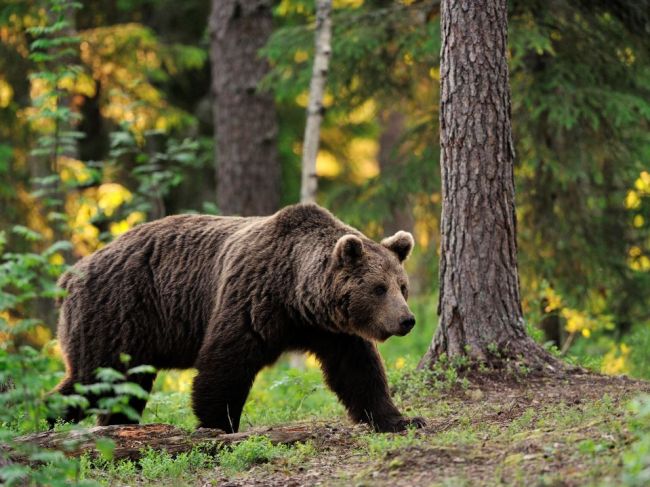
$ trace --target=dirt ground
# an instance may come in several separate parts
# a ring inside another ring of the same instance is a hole
[[[218,469],[213,474],[198,480],[197,485],[244,486],[380,485],[393,486],[446,485],[551,485],[560,486],[616,484],[621,472],[621,453],[633,439],[627,428],[627,405],[633,397],[650,391],[650,383],[632,380],[628,378],[584,374],[570,374],[564,378],[526,378],[516,381],[505,382],[499,378],[474,378],[468,387],[434,394],[431,400],[423,400],[414,407],[418,414],[424,413],[428,423],[427,427],[412,434],[382,435],[371,434],[367,428],[346,423],[312,423],[303,425],[314,429],[316,453],[298,467],[275,462],[259,465],[244,473],[229,475]]]

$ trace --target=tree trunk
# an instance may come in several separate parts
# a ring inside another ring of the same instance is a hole
[[[400,147],[405,128],[405,117],[401,112],[393,110],[384,110],[379,117],[380,127],[378,161],[382,177],[393,178],[398,176],[399,169],[405,162],[404,154],[400,151]],[[388,203],[389,213],[383,218],[383,233],[387,236],[392,235],[400,230],[413,232],[414,220],[408,197],[400,192],[399,197],[390,199]]]
[[[266,43],[272,31],[272,0],[214,0],[210,22],[211,42],[212,86],[215,99],[214,109],[217,177],[217,193],[219,210],[224,214],[233,214],[245,216],[270,214],[278,208],[280,199],[280,163],[276,147],[277,126],[276,111],[272,95],[258,92],[258,84],[268,70],[268,63],[257,54]]]
[[[517,259],[514,171],[514,151],[511,132],[509,80],[507,58],[507,0],[478,0],[471,2],[443,0],[441,8],[441,89],[440,106],[442,191],[443,195],[441,229],[442,240],[440,266],[439,325],[429,349],[420,363],[420,367],[429,367],[442,353],[451,356],[465,355],[475,360],[497,365],[508,359],[519,361],[534,369],[554,369],[557,363],[546,351],[526,335],[520,300]]]
[[[307,118],[303,146],[301,192],[301,203],[315,202],[317,189],[316,161],[319,147],[320,129],[324,111],[323,100],[331,53],[331,0],[317,0],[316,11],[315,50],[307,111]]]

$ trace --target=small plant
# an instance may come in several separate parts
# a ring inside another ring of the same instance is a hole
[[[96,407],[88,409],[87,413],[100,414],[123,414],[130,419],[136,421],[140,421],[140,413],[131,406],[130,402],[133,398],[147,400],[150,394],[137,383],[127,379],[140,374],[152,374],[157,371],[154,367],[147,365],[140,365],[127,370],[125,374],[111,368],[98,368],[96,372],[97,382],[89,385],[75,384],[76,393],[86,396],[99,396]],[[130,361],[130,357],[123,353],[120,358],[125,365]]]
[[[470,360],[468,356],[464,355],[453,356],[450,360],[444,353],[431,369],[434,387],[439,390],[448,390],[458,386],[464,389],[469,388],[469,381],[463,375],[463,371],[465,371],[470,364]]]
[[[88,455],[81,458],[81,477],[100,481],[109,485],[117,483],[124,484],[140,483],[143,478],[149,481],[178,479],[203,469],[208,469],[214,467],[214,460],[212,456],[203,451],[199,446],[188,452],[184,452],[173,456],[167,452],[146,448],[141,458],[137,461],[128,460],[114,461],[104,458],[91,459]]]
[[[262,424],[276,424],[316,417],[330,417],[344,414],[343,408],[334,395],[324,384],[321,371],[317,368],[310,366],[308,361],[306,369],[302,370],[291,368],[285,363],[263,371],[258,376],[250,396],[245,405],[242,423],[250,426]]]
[[[132,175],[137,183],[135,197],[128,206],[128,211],[136,211],[159,217],[165,216],[164,198],[183,181],[184,175],[187,170],[203,168],[211,161],[211,147],[203,140],[197,141],[186,139],[180,141],[173,138],[166,138],[164,133],[157,131],[147,131],[143,137],[138,138],[130,125],[123,123],[120,129],[110,134],[110,158],[118,168],[122,159],[132,159],[135,163]],[[154,150],[147,150],[146,145],[157,145],[161,145]]]
[[[631,375],[641,378],[650,379],[650,323],[640,323],[634,327],[627,341],[632,344],[629,359]]]
[[[147,406],[143,414],[143,421],[148,422],[165,423],[174,425],[190,431],[196,428],[197,423],[192,410],[191,403],[191,398],[187,392],[169,391],[161,391],[151,393],[147,402]]]
[[[43,252],[3,253],[0,259],[0,443],[10,448],[12,453],[27,459],[26,464],[10,464],[0,467],[0,481],[5,485],[67,485],[70,481],[79,481],[79,462],[68,458],[61,452],[47,450],[28,444],[13,442],[14,436],[46,429],[49,409],[55,404],[81,404],[84,399],[77,396],[66,398],[47,394],[60,378],[62,364],[46,351],[39,351],[28,343],[44,329],[41,320],[24,317],[29,304],[38,298],[51,298],[61,296],[61,290],[56,287],[55,280],[64,267],[52,261],[51,257],[61,250],[68,247],[66,243],[58,242],[46,248]],[[12,229],[12,233],[32,243],[42,241],[41,235],[24,227],[17,226]],[[5,234],[0,231],[0,252],[4,251]]]
[[[512,421],[507,430],[511,433],[517,433],[527,429],[532,425],[535,419],[536,415],[536,411],[532,408],[527,408],[522,415]]]
[[[111,459],[103,457],[96,458],[92,458],[88,455],[85,455],[80,458],[80,477],[88,481],[92,480],[111,485],[117,482],[127,484],[137,477],[138,471],[138,467],[137,463],[130,460],[114,461]]]
[[[372,433],[363,436],[359,439],[365,444],[364,447],[370,455],[381,457],[390,452],[402,450],[411,447],[415,447],[423,443],[421,435],[414,429],[408,429],[405,434],[398,433],[394,434],[376,434]]]
[[[492,342],[487,345],[487,351],[496,358],[501,358],[501,354],[499,348],[497,344],[493,342]]]
[[[286,455],[289,447],[285,445],[273,445],[268,437],[264,436],[253,436],[240,443],[230,448],[225,449],[218,455],[218,464],[227,471],[234,472],[248,470],[253,466],[259,464],[267,463],[275,459]]]
[[[231,447],[226,448],[220,451],[217,458],[219,466],[229,473],[239,472],[247,470],[256,465],[267,463],[274,461],[282,462],[289,467],[291,467],[302,464],[310,457],[316,454],[316,450],[311,442],[301,443],[297,443],[291,446],[282,444],[275,445],[265,436],[252,436],[247,439]]]
[[[186,474],[202,468],[210,468],[213,463],[213,458],[208,454],[197,449],[194,449],[189,452],[181,453],[173,457],[169,453],[157,451],[150,448],[146,450],[145,454],[139,461],[142,476],[147,479],[152,480],[167,478],[179,478]]]
[[[623,455],[623,463],[624,467],[622,477],[624,485],[633,487],[650,485],[650,396],[645,396],[632,402],[631,409],[635,416],[630,422],[631,429],[636,435],[636,440]]]

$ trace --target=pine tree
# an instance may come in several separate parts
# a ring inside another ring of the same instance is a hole
[[[496,363],[504,359],[514,359],[539,369],[555,365],[556,361],[542,348],[526,335],[520,299],[517,258],[514,173],[514,150],[511,131],[511,115],[507,50],[507,0],[466,2],[442,0],[442,23],[441,95],[440,106],[442,191],[443,195],[441,228],[442,238],[440,270],[439,325],[432,343],[420,365],[426,367],[443,354],[453,357],[466,355],[481,362]]]

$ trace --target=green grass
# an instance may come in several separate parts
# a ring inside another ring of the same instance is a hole
[[[143,413],[142,421],[146,423],[161,423],[172,424],[189,431],[196,428],[197,422],[192,410],[191,403],[191,397],[188,392],[168,391],[159,391],[152,392],[149,398],[146,409]]]
[[[382,457],[386,454],[391,452],[400,451],[410,447],[416,447],[423,444],[424,440],[415,429],[410,429],[404,434],[381,434],[369,433],[359,436],[358,441],[362,450],[375,457]]]
[[[217,461],[219,466],[227,473],[241,472],[249,469],[253,466],[263,464],[274,461],[283,464],[289,468],[297,466],[316,454],[316,450],[311,442],[301,443],[297,443],[292,445],[274,444],[265,436],[253,436],[240,443],[219,452]]]
[[[126,485],[134,483],[152,485],[164,480],[166,485],[187,485],[199,471],[206,470],[214,467],[215,459],[210,455],[197,448],[190,451],[173,456],[166,452],[156,451],[150,448],[144,450],[144,455],[137,461],[126,460],[114,461],[107,459],[91,459],[87,456],[81,458],[81,479],[92,480],[104,485],[114,485],[119,484]]]
[[[291,368],[287,362],[283,361],[275,366],[264,370],[257,378],[243,411],[241,423],[243,428],[265,425],[274,425],[303,420],[331,418],[344,415],[344,410],[334,395],[325,385],[320,369],[308,366],[305,370]]]
[[[210,454],[199,446],[188,452],[178,454],[173,456],[166,452],[157,451],[149,448],[145,449],[141,458],[137,461],[125,460],[114,461],[104,458],[92,459],[88,456],[81,457],[80,480],[93,481],[103,485],[156,485],[163,481],[165,485],[191,485],[201,475],[209,476],[215,468],[220,468],[227,476],[248,470],[253,467],[271,462],[291,468],[301,464],[316,454],[316,450],[311,442],[297,443],[292,445],[274,444],[265,436],[253,436],[233,446],[225,447],[215,455]]]

